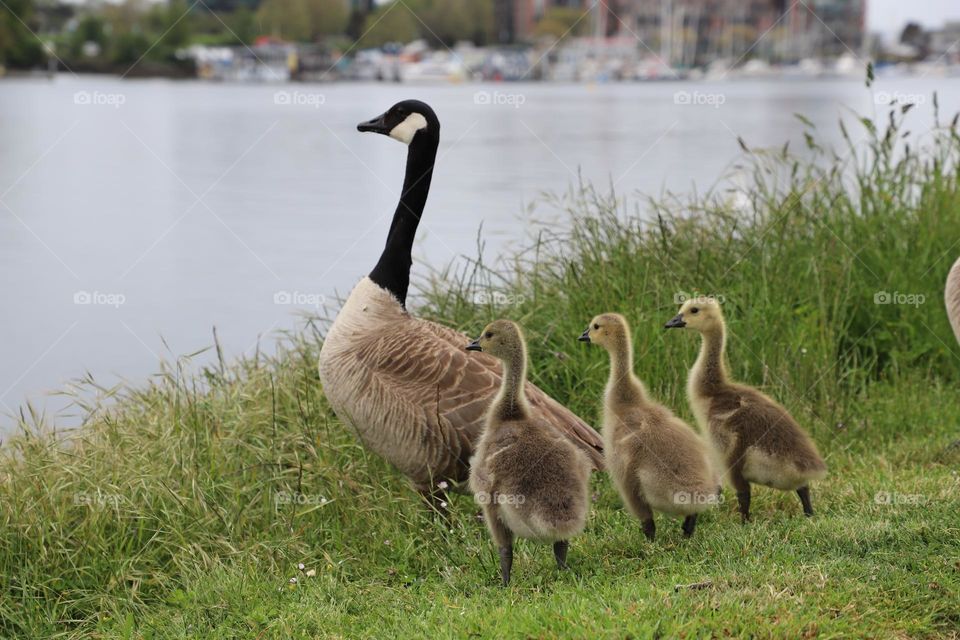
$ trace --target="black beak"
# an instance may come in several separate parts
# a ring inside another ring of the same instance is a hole
[[[359,132],[373,132],[383,134],[389,134],[389,129],[386,124],[386,112],[368,121],[362,122],[356,126]]]
[[[589,326],[578,339],[578,341],[584,342],[586,343],[590,343],[591,341],[589,334],[590,330]]]
[[[663,327],[667,329],[672,328],[683,328],[687,325],[683,318],[682,314],[678,314],[665,324]]]
[[[466,350],[471,351],[482,351],[482,349],[478,339],[472,341],[466,346]]]

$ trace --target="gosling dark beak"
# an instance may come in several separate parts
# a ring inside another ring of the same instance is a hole
[[[672,328],[683,328],[687,325],[683,318],[682,314],[678,314],[665,324],[663,327],[667,329]]]
[[[389,134],[389,129],[386,123],[386,112],[377,117],[359,124],[357,126],[358,131],[363,132],[373,132],[383,134]]]
[[[478,339],[472,341],[466,346],[466,350],[471,351],[482,351],[482,349]]]
[[[586,343],[590,343],[591,341],[589,334],[590,328],[588,327],[578,339],[578,341],[584,342]]]

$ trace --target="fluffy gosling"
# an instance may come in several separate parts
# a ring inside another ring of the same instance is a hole
[[[702,337],[701,351],[688,377],[687,393],[691,407],[702,430],[708,435],[724,461],[729,480],[736,491],[742,520],[750,521],[751,482],[786,491],[797,491],[805,516],[813,516],[809,483],[826,476],[827,468],[811,438],[781,405],[756,389],[730,381],[725,364],[725,341],[726,327],[720,306],[714,299],[701,297],[685,301],[676,316],[665,324],[665,328],[687,328],[699,331]]]
[[[712,467],[707,446],[693,430],[667,408],[650,398],[643,384],[633,372],[633,354],[630,329],[626,319],[619,314],[607,313],[595,317],[579,339],[605,347],[610,357],[610,376],[605,389],[603,412],[603,430],[605,463],[614,484],[628,508],[643,524],[643,532],[651,542],[655,536],[654,510],[684,517],[682,528],[685,537],[692,537],[699,513],[718,501],[719,480]]]
[[[518,325],[508,320],[497,320],[486,327],[480,337],[469,344],[466,350],[486,352],[503,362],[503,375],[500,389],[488,409],[486,425],[470,463],[469,487],[481,505],[488,530],[498,546],[503,587],[509,584],[513,558],[513,536],[552,543],[558,568],[565,568],[569,539],[584,531],[588,507],[588,479],[592,467],[587,455],[530,410],[524,392],[527,358],[524,338]]]

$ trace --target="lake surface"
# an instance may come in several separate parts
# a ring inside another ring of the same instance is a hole
[[[402,181],[405,147],[385,137],[358,133],[354,127],[402,98],[416,97],[431,103],[443,123],[439,159],[416,251],[417,272],[475,253],[477,230],[482,222],[489,257],[523,236],[531,220],[549,223],[554,212],[534,205],[543,191],[560,192],[577,181],[577,173],[601,186],[613,182],[620,194],[711,187],[739,154],[737,134],[756,147],[803,141],[796,111],[814,121],[825,140],[838,140],[837,120],[853,113],[885,114],[882,101],[916,95],[926,102],[911,114],[916,133],[930,128],[931,92],[940,91],[941,112],[951,114],[960,108],[960,79],[880,80],[871,93],[857,80],[688,82],[594,86],[537,84],[434,86],[375,84],[243,86],[61,75],[54,79],[0,79],[0,219],[0,434],[11,428],[11,413],[28,400],[70,425],[78,413],[49,392],[88,372],[103,385],[144,379],[158,368],[158,361],[211,346],[214,325],[228,356],[252,351],[261,335],[267,347],[274,332],[303,325],[297,313],[344,294],[372,267],[380,251]]]

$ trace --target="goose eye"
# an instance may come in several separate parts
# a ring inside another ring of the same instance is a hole
[[[489,339],[493,337],[493,333],[491,332],[486,332],[484,336],[487,339]]]
[[[593,326],[593,327],[595,330],[599,330],[600,326],[598,323],[595,323]]]
[[[691,309],[691,313],[693,314],[697,314],[699,311],[700,310],[696,307],[695,307]]]

